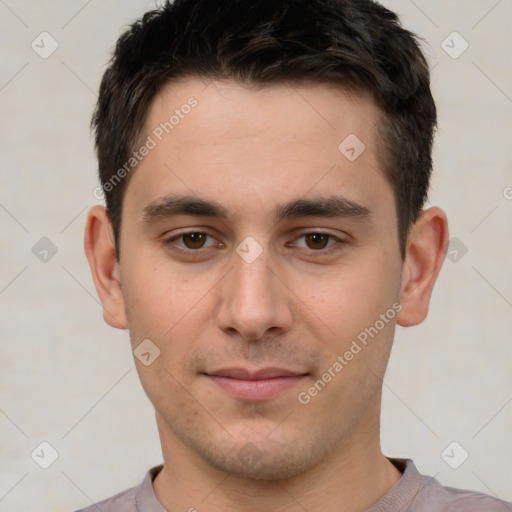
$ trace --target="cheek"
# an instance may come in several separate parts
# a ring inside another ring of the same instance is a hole
[[[162,262],[153,268],[149,265],[143,265],[132,261],[126,263],[131,272],[123,276],[123,293],[125,300],[130,336],[133,349],[145,339],[150,339],[160,349],[160,355],[154,364],[168,370],[173,375],[184,374],[184,367],[190,352],[197,344],[205,330],[212,328],[211,304],[208,300],[208,292],[219,279],[213,272],[201,278],[186,276],[175,268],[166,268],[166,263]]]
[[[149,258],[126,258],[125,268],[129,270],[123,274],[123,294],[127,303],[131,319],[138,325],[147,324],[153,327],[171,328],[173,321],[183,315],[183,312],[190,308],[195,296],[194,289],[189,287],[186,279],[181,278],[176,270],[166,269],[165,264],[157,264]]]
[[[191,396],[195,396],[193,389],[189,383],[184,383],[181,375],[174,376],[176,372],[169,368],[166,362],[162,361],[162,357],[157,360],[149,367],[143,367],[138,364],[138,372],[141,383],[146,394],[155,407],[167,420],[174,424],[181,424],[183,429],[190,430],[197,428],[197,418],[201,416],[202,410],[200,404],[195,400],[191,400]]]
[[[126,313],[132,349],[136,348],[143,340],[149,339],[156,345],[162,354],[165,345],[163,341],[168,338],[175,322],[175,318],[180,314],[180,304],[173,293],[160,281],[154,280],[151,273],[132,270],[138,267],[131,267],[130,275],[124,276],[123,287],[123,295],[126,307]],[[162,356],[156,362],[161,362]]]
[[[366,328],[374,325],[377,320],[390,309],[397,300],[399,295],[399,288],[400,266],[397,262],[384,254],[376,256],[368,251],[356,261],[318,279],[301,281],[298,295],[304,298],[304,303],[310,308],[311,314],[316,315],[338,339],[345,340],[353,338]],[[393,317],[395,312],[393,309],[387,317]],[[312,288],[315,292],[311,293]]]

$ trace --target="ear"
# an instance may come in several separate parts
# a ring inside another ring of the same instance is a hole
[[[400,302],[403,308],[397,317],[397,324],[405,327],[416,325],[422,322],[427,316],[432,291],[444,260],[448,241],[448,225],[446,215],[443,210],[437,207],[433,207],[424,211],[413,226],[408,237],[406,255],[402,270],[402,276]]]
[[[86,224],[84,246],[96,289],[103,306],[103,317],[106,322],[113,327],[126,330],[127,326],[124,301],[121,289],[119,265],[117,261],[112,225],[104,207],[96,206],[89,210]]]

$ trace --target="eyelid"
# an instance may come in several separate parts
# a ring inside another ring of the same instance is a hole
[[[332,238],[334,238],[340,241],[347,241],[345,240],[349,235],[343,233],[337,232],[337,234],[334,233],[327,228],[305,228],[301,230],[296,234],[295,239],[299,238],[306,235],[315,234],[327,235]]]

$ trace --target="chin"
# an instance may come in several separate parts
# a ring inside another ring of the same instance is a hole
[[[292,450],[288,453],[284,453],[266,452],[261,450],[251,443],[248,443],[235,454],[203,454],[209,464],[217,469],[239,478],[267,481],[284,480],[292,478],[304,472],[310,468],[310,463]]]
[[[218,444],[206,446],[195,446],[195,450],[202,459],[214,468],[240,478],[259,480],[284,480],[292,478],[312,468],[324,460],[328,449],[319,442],[315,443],[309,438],[310,446],[305,446],[303,437],[300,449],[297,439],[290,439],[286,443],[282,438],[279,443],[262,436],[258,438],[256,436],[250,441],[244,441],[230,437]]]

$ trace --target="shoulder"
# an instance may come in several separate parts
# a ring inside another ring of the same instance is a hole
[[[512,512],[512,503],[503,501],[499,499],[486,494],[475,491],[444,486],[433,478],[422,476],[424,484],[417,496],[416,502],[421,506],[417,510],[424,510],[421,505],[426,506],[425,510],[435,510],[441,512],[503,512]],[[411,510],[416,510],[414,506]]]
[[[512,512],[512,504],[479,492],[451,487],[443,485],[433,477],[425,475],[419,473],[412,459],[404,459],[388,458],[400,470],[402,477],[396,485],[367,512],[388,512],[392,510],[407,512]]]
[[[113,496],[82,509],[75,511],[78,512],[98,512],[99,509],[103,512],[117,512],[121,511],[126,512],[136,512],[136,497],[137,487],[132,487]]]
[[[163,466],[159,465],[148,470],[141,484],[130,488],[102,501],[93,504],[85,508],[75,511],[78,512],[136,512],[142,511],[161,512],[166,512],[156,497],[152,486],[152,482]]]

